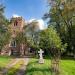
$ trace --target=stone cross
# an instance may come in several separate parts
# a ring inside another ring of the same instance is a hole
[[[40,51],[38,51],[40,58],[41,59],[43,59],[42,53],[44,53],[44,50],[43,52],[41,48]]]
[[[44,63],[43,55],[41,55],[45,52],[41,50],[43,49],[40,49],[40,51],[38,51],[40,58],[39,59],[39,63]]]

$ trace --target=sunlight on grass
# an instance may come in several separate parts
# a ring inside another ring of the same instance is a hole
[[[61,65],[60,63],[62,74],[63,75],[75,75],[75,61],[73,60],[61,60]]]
[[[26,75],[51,75],[50,68],[50,60],[46,59],[44,64],[40,64],[38,63],[38,59],[31,59],[30,62],[27,67]]]
[[[38,59],[32,58],[29,63],[27,67],[26,75],[51,75],[51,73],[50,69],[51,63],[50,59],[45,59],[45,63],[44,64],[40,64],[38,63]],[[73,60],[61,60],[60,65],[61,69],[60,70],[61,74],[59,75],[75,75],[75,61]]]
[[[10,62],[12,58],[8,56],[0,56],[0,67],[4,67]]]

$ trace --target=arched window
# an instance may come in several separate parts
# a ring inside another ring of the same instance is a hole
[[[18,24],[18,22],[16,20],[14,23],[14,26],[17,26]]]
[[[16,47],[16,40],[15,42],[14,40],[10,42],[10,47]]]

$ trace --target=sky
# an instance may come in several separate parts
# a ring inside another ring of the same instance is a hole
[[[3,0],[4,4],[6,8],[5,9],[5,15],[7,18],[11,18],[13,14],[16,14],[23,17],[23,18],[27,20],[34,19],[41,19],[46,12],[47,10],[47,5],[46,0]],[[2,0],[0,0],[0,1],[1,1]]]

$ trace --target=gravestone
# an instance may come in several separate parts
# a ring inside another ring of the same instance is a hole
[[[40,58],[39,59],[39,63],[42,64],[44,63],[43,55],[41,55],[45,52],[41,50],[43,49],[40,49],[40,51],[38,51]]]

